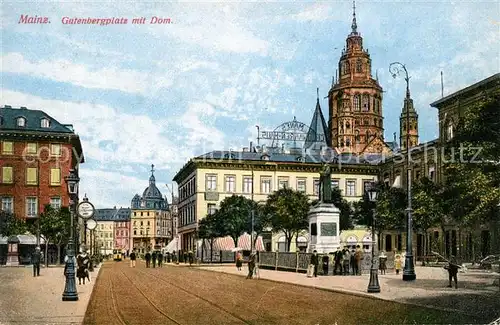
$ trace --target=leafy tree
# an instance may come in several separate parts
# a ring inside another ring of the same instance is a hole
[[[209,214],[204,218],[200,220],[198,228],[198,234],[199,238],[209,241],[210,247],[211,256],[210,257],[210,261],[212,261],[213,244],[214,244],[216,238],[221,237],[219,230],[221,228],[217,224],[220,218],[217,210],[214,214]]]
[[[499,230],[500,226],[500,219],[497,205],[500,201],[500,108],[500,96],[496,95],[495,97],[488,97],[467,108],[458,122],[454,138],[446,144],[446,162],[444,166],[445,186],[443,195],[445,213],[458,224],[464,227],[476,228],[481,224],[490,224],[490,228],[497,233],[492,237],[497,238],[496,248],[500,248]]]
[[[445,217],[442,198],[442,187],[426,177],[422,177],[413,184],[412,191],[413,224],[413,227],[416,231],[424,234],[424,252],[428,251],[426,245],[428,241],[428,235],[427,230],[439,223],[443,228],[445,221]],[[425,264],[425,259],[423,263]]]
[[[71,216],[69,209],[66,207],[62,207],[58,209],[53,208],[49,203],[44,208],[44,212],[40,215],[39,222],[39,227],[40,235],[45,241],[45,255],[47,258],[49,243],[55,243],[58,247],[58,263],[60,260],[60,253],[63,242],[69,239]],[[48,267],[48,260],[46,257],[45,262]]]
[[[9,211],[0,210],[0,234],[3,236],[8,237],[13,235],[17,235],[24,234],[28,231],[27,225],[24,219],[18,218],[12,213],[8,212]]]
[[[382,184],[378,185],[379,191],[376,203],[376,228],[378,231],[391,229],[396,230],[400,230],[404,228],[406,219],[407,197],[406,191],[400,188],[394,187],[389,187]]]
[[[266,211],[265,204],[261,204],[256,202],[249,203],[253,206],[254,219],[254,223],[253,227],[254,233],[253,241],[254,248],[257,241],[258,236],[262,234],[270,225],[270,214]],[[251,210],[249,217],[247,221],[247,233],[251,234],[252,225]]]
[[[223,236],[230,236],[233,240],[237,248],[238,244],[238,239],[244,232],[248,230],[248,221],[250,216],[251,208],[254,202],[244,196],[240,196],[232,195],[234,196],[227,197],[220,203],[220,207],[217,213],[218,220],[222,220],[222,222],[217,222],[216,224],[218,228],[217,231]]]
[[[288,252],[290,249],[291,241],[294,236],[296,237],[300,231],[308,228],[308,214],[310,206],[308,197],[302,193],[289,188],[283,188],[272,193],[268,198],[266,204],[266,210],[270,216],[269,222],[271,227],[274,232],[283,232],[285,236],[287,248]]]

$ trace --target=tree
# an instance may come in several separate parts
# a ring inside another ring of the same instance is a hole
[[[262,234],[270,225],[270,214],[266,211],[265,204],[260,204],[256,202],[251,202],[253,207],[254,215],[254,226],[253,224],[254,235],[253,242],[254,248],[257,241],[258,236]],[[250,210],[250,215],[248,219],[247,224],[248,233],[251,233],[252,227],[252,223],[251,212]]]
[[[4,210],[0,210],[0,235],[7,237],[14,235],[18,235],[26,233],[28,229],[27,225],[24,219],[18,218],[12,213]]]
[[[283,232],[285,236],[287,248],[288,252],[290,249],[291,241],[294,236],[296,237],[300,231],[308,228],[308,214],[310,207],[309,199],[306,195],[290,188],[282,188],[268,196],[266,204],[266,210],[270,216],[269,222],[271,227],[274,232]]]
[[[234,196],[227,197],[220,203],[220,207],[217,213],[217,218],[223,222],[216,222],[218,228],[217,230],[221,236],[230,236],[233,240],[236,248],[238,245],[238,239],[244,232],[248,230],[248,222],[252,205],[254,202],[246,197],[233,195]]]
[[[45,241],[45,257],[46,266],[48,266],[48,260],[47,256],[48,252],[48,247],[51,242],[57,244],[58,248],[58,264],[60,260],[60,252],[63,241],[69,239],[70,227],[70,221],[71,215],[69,209],[66,207],[62,207],[58,209],[53,208],[49,203],[44,208],[44,212],[40,215],[39,222],[39,227],[40,235]]]
[[[459,120],[454,138],[446,144],[446,162],[444,166],[444,204],[445,212],[450,218],[463,227],[475,229],[482,224],[489,224],[497,241],[495,246],[500,249],[500,217],[497,205],[500,201],[500,109],[500,95],[492,97],[487,97],[468,107]]]
[[[413,227],[416,231],[424,234],[424,252],[428,251],[427,243],[428,241],[428,234],[427,230],[437,224],[444,225],[444,215],[442,195],[442,190],[441,186],[435,183],[426,177],[418,179],[413,185],[412,190],[413,225]],[[423,264],[425,264],[425,260],[424,258]]]
[[[221,236],[219,231],[220,227],[217,224],[220,218],[218,212],[213,213],[215,214],[209,214],[199,222],[198,233],[199,238],[209,241],[210,245],[210,261],[212,261],[213,251],[213,246],[215,239]]]
[[[377,187],[379,191],[376,203],[376,229],[380,231],[392,229],[395,230],[399,230],[403,229],[406,219],[407,197],[406,191],[400,188],[386,186],[378,183]]]

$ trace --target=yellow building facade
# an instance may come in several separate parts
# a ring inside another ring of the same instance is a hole
[[[265,202],[270,194],[283,187],[288,187],[304,193],[310,197],[311,201],[318,198],[320,172],[322,163],[318,157],[310,156],[305,157],[294,154],[256,152],[231,152],[217,151],[190,160],[173,179],[178,183],[179,193],[178,218],[178,231],[180,238],[180,250],[195,250],[196,233],[198,222],[208,214],[218,209],[221,201],[232,195],[241,195],[258,202]],[[348,202],[355,202],[361,199],[367,184],[378,180],[378,168],[369,164],[351,160],[332,164],[332,186],[340,188],[343,196]],[[270,238],[264,238],[264,244],[267,250],[274,250],[281,241],[282,234],[275,234]],[[305,238],[302,234],[297,241],[302,244]],[[292,248],[297,249],[294,238]]]

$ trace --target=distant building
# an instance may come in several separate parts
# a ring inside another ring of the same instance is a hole
[[[97,226],[95,230],[97,248],[107,253],[111,250],[116,249],[125,252],[129,249],[130,241],[130,220],[131,210],[128,208],[116,208],[116,206],[113,208],[97,209],[94,218],[97,222]],[[87,236],[89,243],[89,232]]]
[[[43,111],[28,109],[26,107],[16,108],[6,105],[0,109],[0,209],[14,213],[17,217],[25,219],[31,222],[39,216],[46,204],[50,204],[56,208],[69,205],[69,198],[64,177],[68,176],[70,169],[75,168],[78,175],[77,165],[84,162],[82,147],[79,136],[74,132],[72,125],[68,124],[62,124]]]
[[[142,196],[136,194],[131,201],[131,217],[130,232],[131,236],[130,249],[136,248],[140,253],[144,253],[148,250],[164,248],[172,238],[172,220],[168,202],[162,195],[156,185],[156,181],[154,175],[154,165],[152,165],[151,175],[149,179],[149,185],[144,191]]]

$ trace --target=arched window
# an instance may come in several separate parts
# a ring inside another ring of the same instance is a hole
[[[355,121],[355,126],[359,126],[359,121],[357,118]]]
[[[374,118],[374,126],[377,126],[377,118]]]
[[[363,69],[362,68],[362,60],[360,59],[359,58],[356,62],[356,71],[357,73],[361,73]]]
[[[17,120],[17,125],[20,127],[25,127],[26,123],[26,119],[23,117],[19,117]]]
[[[368,129],[366,132],[366,141],[367,143],[370,139],[370,132]]]
[[[351,146],[351,143],[350,138],[347,138],[346,141],[346,146],[349,147]]]
[[[355,94],[354,96],[353,103],[354,107],[354,111],[360,111],[361,103],[360,96],[359,94]]]
[[[340,147],[344,147],[344,141],[342,138],[340,142]]]
[[[368,94],[364,94],[363,97],[363,111],[369,111],[370,109],[370,99]]]
[[[342,108],[342,99],[340,95],[337,98],[337,111],[340,112]]]
[[[348,61],[345,61],[343,65],[343,74],[345,75],[350,73],[350,65]]]
[[[368,118],[364,118],[364,125],[369,125],[369,121]]]
[[[350,129],[351,126],[349,122],[346,122],[346,129]]]

